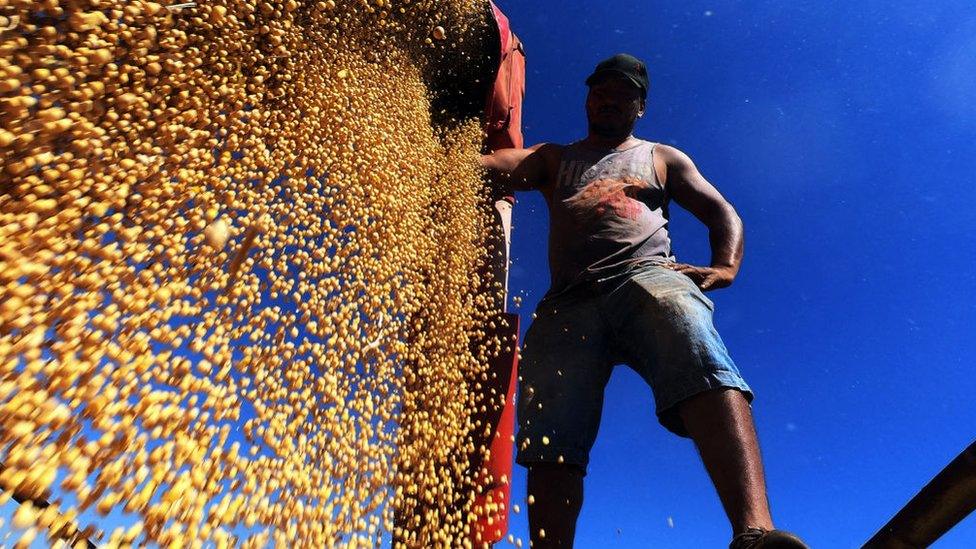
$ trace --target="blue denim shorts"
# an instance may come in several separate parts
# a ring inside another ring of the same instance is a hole
[[[739,389],[751,403],[753,394],[741,376],[712,322],[714,305],[687,276],[663,266],[661,261],[642,261],[618,276],[580,284],[565,292],[542,299],[525,338],[519,368],[517,462],[525,466],[535,463],[567,463],[585,468],[599,428],[605,388],[615,364],[627,364],[652,387],[659,423],[680,436],[688,436],[675,406],[699,392],[724,387]]]

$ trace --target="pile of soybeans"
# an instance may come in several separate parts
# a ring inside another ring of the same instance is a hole
[[[476,160],[482,133],[476,120],[433,126],[426,80],[446,49],[464,50],[464,40],[484,25],[484,2],[473,0],[213,0],[169,5],[139,0],[0,0],[0,501],[25,500],[11,519],[22,547],[41,539],[77,546],[84,538],[110,546],[365,547],[391,543],[411,547],[457,547],[470,540],[479,473],[469,466],[476,449],[471,411],[496,404],[476,395],[488,348],[477,343],[488,312],[478,276],[485,235],[481,181]]]

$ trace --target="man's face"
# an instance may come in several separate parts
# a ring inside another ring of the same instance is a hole
[[[591,85],[586,102],[586,108],[590,132],[605,137],[625,137],[631,133],[637,118],[643,114],[645,105],[639,88],[623,76],[610,75]]]

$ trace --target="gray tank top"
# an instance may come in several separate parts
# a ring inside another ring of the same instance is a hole
[[[655,258],[662,261],[673,260],[668,229],[668,197],[664,186],[657,178],[653,162],[655,143],[639,140],[638,144],[624,150],[595,150],[577,142],[564,149],[554,187],[546,195],[550,214],[549,257],[551,280],[549,295],[560,293],[581,282],[613,276],[624,272],[637,261]]]

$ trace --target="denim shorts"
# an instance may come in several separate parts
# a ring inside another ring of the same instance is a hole
[[[700,392],[723,387],[739,389],[751,403],[753,394],[741,376],[712,322],[714,305],[687,276],[663,266],[661,261],[642,261],[617,276],[576,285],[568,291],[544,298],[526,335],[519,366],[520,388],[517,407],[519,424],[517,462],[525,466],[535,463],[567,463],[585,468],[599,428],[605,388],[615,364],[626,364],[638,373],[653,390],[658,421],[670,431],[688,437],[675,405]]]

